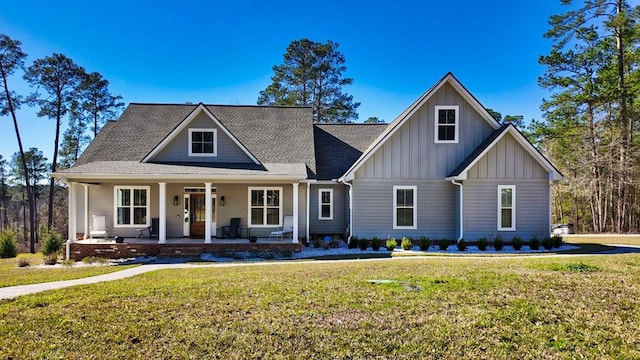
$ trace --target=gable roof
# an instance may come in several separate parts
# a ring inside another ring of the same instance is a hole
[[[314,130],[315,152],[316,159],[317,179],[330,180],[339,178],[362,154],[372,142],[375,139],[386,129],[387,124],[314,124]]]
[[[199,108],[217,120],[220,125],[233,136],[234,141],[262,164],[305,164],[308,169],[308,176],[313,177],[316,172],[311,108],[307,107],[213,105],[195,104],[153,104],[131,103],[116,122],[109,122],[87,148],[73,167],[100,161],[120,161],[141,162],[164,141]]]
[[[479,113],[481,117],[491,125],[495,129],[499,128],[500,124],[486,109],[455,77],[450,71],[433,86],[423,94],[397,117],[394,121],[390,123],[383,133],[366,149],[360,157],[340,178],[340,180],[351,180],[356,172],[376,150],[382,146],[404,123],[410,119],[415,112],[419,109],[446,83],[450,84],[469,104],[474,109]]]
[[[447,176],[446,180],[466,180],[468,171],[489,151],[509,132],[515,139],[549,174],[549,181],[560,180],[564,177],[553,164],[533,146],[515,126],[510,123],[506,123],[496,130],[488,137],[455,169]]]

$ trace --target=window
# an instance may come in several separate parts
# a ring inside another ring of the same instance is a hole
[[[318,208],[319,220],[333,220],[333,189],[319,189],[318,200],[319,206]]]
[[[515,220],[516,189],[514,185],[498,185],[498,231],[516,231]]]
[[[458,138],[459,106],[435,106],[435,143],[458,143]]]
[[[217,129],[189,129],[189,156],[217,156]]]
[[[282,194],[282,187],[277,187],[259,188],[249,187],[249,223],[251,227],[274,227],[281,226]]]
[[[417,198],[417,186],[393,186],[393,203],[394,201],[393,226],[394,229],[417,229],[417,214],[416,210]]]
[[[127,227],[146,226],[150,226],[149,215],[149,204],[148,197],[150,193],[150,187],[146,186],[116,186],[114,189],[114,197],[115,211],[114,209],[115,226]]]

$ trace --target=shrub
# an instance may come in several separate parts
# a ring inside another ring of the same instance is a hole
[[[487,247],[489,244],[489,243],[488,239],[483,237],[484,238],[479,238],[477,241],[477,246],[480,251],[486,251]]]
[[[53,253],[52,254],[46,255],[44,258],[44,264],[49,265],[55,265],[57,262],[58,258],[57,254]]]
[[[500,251],[502,250],[504,246],[504,242],[502,238],[500,236],[496,236],[493,240],[493,246],[496,251]]]
[[[66,259],[62,261],[62,265],[64,265],[66,267],[70,267],[74,265],[75,261],[71,259]]]
[[[356,236],[352,236],[349,241],[348,246],[349,249],[354,249],[358,247],[358,237]]]
[[[449,241],[448,240],[443,238],[439,240],[438,245],[439,249],[443,251],[446,251],[449,245]]]
[[[42,253],[46,255],[56,253],[62,248],[63,242],[62,236],[56,232],[52,229],[43,231],[43,237],[41,249]]]
[[[551,250],[553,247],[553,242],[552,238],[548,237],[545,237],[542,241],[542,243],[543,247],[547,250]]]
[[[534,237],[529,240],[529,246],[531,250],[538,250],[540,246],[540,241],[538,238]]]
[[[560,248],[563,244],[563,240],[562,236],[558,235],[555,235],[551,237],[551,238],[553,245],[554,248]]]
[[[419,247],[421,251],[428,251],[429,247],[430,247],[429,238],[425,237],[426,236],[421,236],[419,240]]]
[[[82,259],[82,262],[87,264],[96,263],[104,264],[109,262],[109,259],[103,257],[91,256],[87,256]]]
[[[465,243],[464,239],[460,239],[456,244],[459,251],[465,251],[467,247],[466,242]]]
[[[362,250],[366,250],[368,246],[368,239],[364,238],[360,238],[362,239],[358,239],[358,247]]]
[[[30,266],[30,262],[29,259],[25,258],[19,258],[17,263],[18,267],[26,267]]]
[[[413,245],[411,238],[404,236],[406,237],[403,237],[401,242],[401,246],[403,250],[410,250]]]
[[[380,249],[381,243],[380,239],[376,236],[374,236],[371,241],[371,246],[374,251],[378,251]]]
[[[516,236],[516,237],[513,238],[511,243],[514,250],[518,251],[522,248],[523,242],[521,238]]]
[[[387,240],[385,245],[387,249],[387,250],[392,251],[396,248],[397,244],[397,242],[395,238],[392,238]]]
[[[17,244],[15,235],[14,231],[6,230],[0,233],[0,258],[11,258],[17,256]]]

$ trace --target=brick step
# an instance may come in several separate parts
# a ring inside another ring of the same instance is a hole
[[[203,252],[203,248],[199,247],[162,247],[158,253],[158,257],[199,257]]]

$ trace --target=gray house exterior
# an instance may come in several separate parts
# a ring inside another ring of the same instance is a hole
[[[69,185],[69,240],[88,236],[92,215],[106,216],[110,235],[133,237],[157,218],[159,243],[182,237],[201,238],[206,243],[220,234],[219,228],[240,217],[244,236],[268,237],[270,232],[282,227],[285,215],[294,219],[293,241],[328,235],[388,238],[405,236],[472,240],[500,235],[504,238],[546,236],[550,228],[550,183],[563,178],[559,171],[511,125],[498,123],[450,72],[389,124],[313,124],[311,109],[302,107],[228,106],[197,104],[130,104],[118,121],[108,123],[73,167],[53,174]]]

